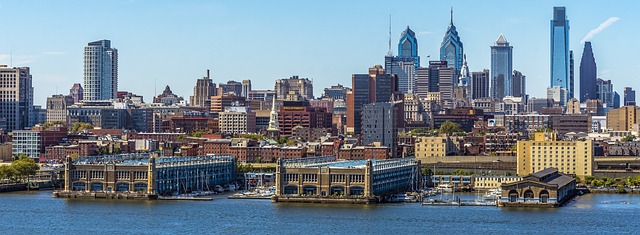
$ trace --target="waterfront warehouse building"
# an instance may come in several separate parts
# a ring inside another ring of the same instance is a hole
[[[517,148],[517,175],[522,176],[551,167],[556,168],[562,173],[574,175],[582,178],[593,175],[593,144],[591,140],[577,141],[567,141],[557,140],[555,132],[536,132],[534,135],[534,140],[524,141],[518,141]]]
[[[559,207],[572,198],[575,194],[576,182],[573,177],[561,173],[555,168],[546,168],[546,169],[533,173],[524,177],[519,181],[501,184],[502,196],[499,203],[500,206],[513,207]]]
[[[341,203],[372,203],[379,202],[391,194],[416,189],[419,184],[420,174],[419,162],[412,158],[406,158],[386,160],[377,160],[373,159],[367,160],[335,161],[334,157],[317,157],[285,160],[279,159],[276,168],[276,194],[271,200],[275,202],[300,202]]]
[[[203,156],[173,157],[157,157],[146,154],[124,154],[122,155],[111,155],[87,157],[80,157],[74,160],[67,156],[65,167],[65,183],[64,190],[54,192],[54,196],[62,197],[121,198],[131,198],[152,199],[158,196],[188,193],[199,190],[211,192],[216,185],[223,185],[232,182],[235,176],[235,158],[230,156],[215,156],[211,155]]]

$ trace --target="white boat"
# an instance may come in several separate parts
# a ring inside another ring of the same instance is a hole
[[[502,192],[500,188],[496,189],[492,189],[488,191],[483,195],[483,199],[486,200],[497,200],[501,198],[501,196]]]
[[[453,187],[452,189],[451,185],[447,184],[439,184],[437,188],[440,192],[445,193],[449,193],[453,192]]]

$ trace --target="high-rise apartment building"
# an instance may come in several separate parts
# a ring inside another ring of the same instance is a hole
[[[486,69],[481,72],[472,72],[471,75],[471,96],[472,100],[475,99],[489,98],[490,96],[490,92],[489,94],[490,88],[490,71]]]
[[[390,150],[392,158],[397,156],[398,131],[404,128],[404,115],[402,102],[380,102],[378,103],[371,103],[363,106],[362,127],[362,136],[364,144],[372,144],[377,142],[383,146],[387,146]]]
[[[607,129],[614,131],[631,131],[634,125],[640,124],[640,107],[634,106],[624,106],[619,108],[611,110],[606,113],[606,121]]]
[[[312,81],[307,78],[301,78],[298,76],[294,76],[284,79],[279,79],[275,81],[275,88],[277,99],[283,100],[287,98],[288,96],[295,95],[299,96],[304,99],[311,100],[314,98],[313,93],[313,86]]]
[[[490,47],[491,51],[491,98],[500,100],[506,96],[514,96],[512,92],[512,53],[513,47],[511,47],[503,34],[500,34],[494,45]]]
[[[11,68],[4,65],[0,65],[0,129],[10,132],[10,131],[28,128],[33,123],[30,123],[33,118],[33,96],[32,77],[29,67],[15,67]]]
[[[386,74],[384,69],[380,65],[376,65],[368,69],[369,74],[352,74],[352,91],[347,93],[347,132],[357,134],[361,134],[362,120],[362,107],[366,104],[378,102],[389,102],[397,90],[397,76],[390,74]]]
[[[74,83],[72,87],[69,92],[69,96],[73,98],[74,103],[77,103],[83,100],[84,98],[83,93],[84,95],[84,90],[81,85],[80,83]]]
[[[418,55],[418,43],[414,32],[408,27],[401,33],[401,37],[398,44],[398,56],[392,56],[391,52],[385,58],[385,70],[387,74],[395,74],[398,78],[398,91],[405,94],[414,93],[415,77],[416,70],[420,65],[420,58]]]
[[[242,92],[243,84],[239,82],[232,80],[231,80],[226,83],[219,83],[218,86],[218,94],[235,94],[233,95],[241,96]]]
[[[592,49],[591,41],[585,42],[581,60],[580,65],[580,102],[586,102],[586,100],[597,99],[596,85],[597,75],[597,67]]]
[[[570,64],[569,41],[569,20],[567,19],[565,7],[553,7],[553,18],[550,22],[551,30],[550,28],[551,48],[551,58],[550,83],[549,87],[559,86],[566,89],[568,93],[566,97],[570,98],[574,96],[570,93],[572,89],[570,87]],[[560,102],[562,103],[566,103],[566,99]]]
[[[118,53],[117,49],[111,47],[111,43],[110,40],[99,40],[101,41],[90,42],[84,49],[84,99],[89,101],[98,100],[104,100],[115,99],[118,89]]]
[[[340,84],[337,85],[334,85],[328,88],[325,88],[323,97],[328,97],[334,100],[345,100],[346,98],[346,93],[351,89]]]
[[[448,27],[440,47],[440,61],[446,61],[448,67],[454,68],[454,77],[457,77],[462,67],[463,63],[463,54],[464,56],[463,44],[461,41],[455,26],[453,23],[453,10],[451,10],[451,15],[450,24]]]
[[[624,87],[624,105],[627,106],[635,106],[636,104],[636,99],[635,90],[634,90],[630,87]]]
[[[210,79],[210,72],[211,71],[207,70],[206,76],[201,79],[197,79],[196,84],[194,87],[194,95],[190,97],[190,103],[192,106],[203,107],[210,107],[210,96],[216,96],[217,94],[216,84]]]

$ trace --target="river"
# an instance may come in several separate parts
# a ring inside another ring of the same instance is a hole
[[[579,197],[566,207],[550,209],[535,209],[484,207],[448,207],[422,206],[417,203],[406,203],[371,205],[278,204],[274,204],[267,200],[234,200],[221,196],[216,196],[213,201],[127,201],[60,199],[51,197],[51,191],[0,193],[0,234],[211,234],[428,234],[508,234],[522,233],[529,234],[571,234],[638,233],[640,226],[640,195],[590,194]],[[474,195],[463,195],[470,198]]]

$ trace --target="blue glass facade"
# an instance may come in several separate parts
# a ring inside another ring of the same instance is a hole
[[[398,48],[398,57],[402,58],[409,57],[413,58],[413,61],[416,69],[420,66],[420,59],[418,55],[418,43],[414,32],[407,26],[406,30],[402,32],[401,37],[399,41]]]
[[[455,26],[453,23],[453,11],[451,17],[451,21],[446,33],[441,44],[440,51],[440,61],[447,61],[448,66],[456,69],[455,78],[460,72],[461,68],[463,64],[463,55],[464,53],[463,48],[463,44],[461,41]]]
[[[513,96],[512,85],[512,48],[502,33],[492,47],[491,45],[491,97],[500,100],[506,96]]]
[[[550,37],[551,43],[551,56],[550,87],[557,86],[563,87],[569,92],[573,90],[570,85],[569,70],[570,61],[569,60],[569,20],[567,20],[565,7],[554,7],[553,14],[553,19],[550,23],[551,29],[551,33]],[[567,97],[573,97],[573,94],[568,94]]]
[[[402,32],[398,45],[398,56],[385,56],[385,73],[390,74],[395,74],[398,76],[397,84],[398,82],[397,90],[402,93],[409,94],[414,92],[415,80],[415,70],[420,67],[420,58],[418,55],[418,43],[414,32],[407,26],[406,30]]]

